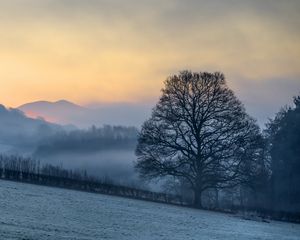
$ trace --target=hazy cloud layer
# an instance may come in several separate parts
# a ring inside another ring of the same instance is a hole
[[[300,20],[299,16],[300,2],[296,0],[267,0],[263,1],[255,0],[214,0],[210,1],[190,0],[186,1],[176,0],[153,1],[139,0],[116,1],[92,0],[87,1],[71,0],[12,0],[0,2],[1,29],[0,36],[0,84],[0,103],[16,106],[26,102],[43,99],[49,100],[66,99],[82,104],[93,102],[155,102],[159,96],[163,81],[167,75],[175,73],[182,69],[215,71],[219,70],[225,73],[229,82],[254,116],[263,119],[287,101],[300,90],[300,70],[299,66],[300,50]]]

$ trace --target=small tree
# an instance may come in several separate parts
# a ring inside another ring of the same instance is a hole
[[[254,144],[249,144],[259,132],[259,129],[253,120],[246,113],[241,103],[227,86],[223,73],[209,73],[205,72],[195,73],[184,71],[177,75],[168,77],[160,99],[153,111],[151,117],[143,125],[139,136],[136,154],[138,158],[136,168],[142,177],[151,178],[170,176],[181,178],[188,182],[194,193],[194,205],[201,208],[201,194],[205,189],[226,187],[236,184],[241,175],[240,167],[248,147]]]

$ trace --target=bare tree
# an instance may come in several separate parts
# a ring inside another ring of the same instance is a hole
[[[142,177],[151,178],[173,176],[185,179],[189,184],[194,193],[194,205],[202,208],[201,195],[204,190],[211,188],[220,188],[235,184],[236,180],[240,179],[240,168],[250,142],[256,134],[259,134],[259,129],[254,120],[247,115],[243,106],[231,90],[227,87],[224,75],[218,72],[212,73],[203,72],[195,73],[184,71],[177,75],[171,76],[166,79],[161,98],[153,110],[151,118],[144,123],[140,133],[136,154],[138,158],[136,168]]]

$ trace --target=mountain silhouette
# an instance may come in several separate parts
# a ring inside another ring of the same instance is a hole
[[[66,100],[60,100],[55,102],[45,101],[38,101],[24,104],[18,107],[18,109],[25,113],[27,117],[38,118],[42,118],[49,122],[51,122],[65,125],[70,124],[81,125],[80,123],[85,115],[90,115],[90,110],[87,108],[78,105]]]
[[[93,125],[97,126],[108,125],[114,125],[131,126],[140,127],[143,122],[150,114],[151,106],[146,104],[124,103],[97,103],[90,107],[81,106],[66,100],[60,100],[55,102],[45,101],[39,101],[23,104],[17,108],[23,111],[28,117],[37,118],[42,118],[49,122],[65,125],[71,124],[81,128],[87,128]]]
[[[62,126],[56,124],[50,123],[40,118],[36,119],[30,118],[24,115],[24,113],[17,109],[8,109],[4,106],[0,104],[0,152],[16,148],[22,152],[25,149],[32,149],[39,141],[56,133],[63,130]]]

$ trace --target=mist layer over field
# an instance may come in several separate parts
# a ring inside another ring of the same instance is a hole
[[[137,174],[134,170],[133,164],[135,159],[134,150],[125,150],[109,150],[91,153],[62,153],[50,155],[46,155],[42,157],[42,163],[51,163],[52,165],[56,165],[61,166],[67,169],[72,169],[85,170],[91,175],[110,182],[110,181],[116,184],[127,185],[132,185],[137,179]]]

